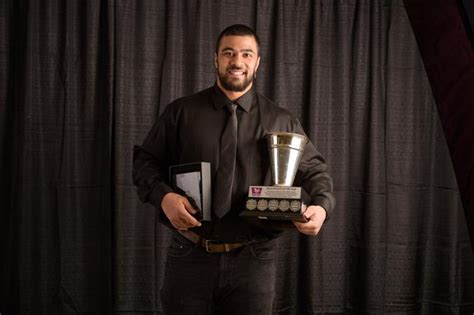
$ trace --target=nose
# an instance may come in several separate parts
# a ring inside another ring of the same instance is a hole
[[[239,54],[235,54],[232,59],[232,64],[239,67],[243,66],[244,62],[243,64],[243,57]]]

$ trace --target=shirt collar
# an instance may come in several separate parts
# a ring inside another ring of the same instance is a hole
[[[233,102],[238,104],[245,112],[249,112],[254,101],[255,97],[255,89],[253,86],[250,90],[240,97]],[[228,105],[228,103],[231,102],[222,90],[215,83],[213,87],[213,92],[212,94],[214,102],[214,106],[218,109]]]

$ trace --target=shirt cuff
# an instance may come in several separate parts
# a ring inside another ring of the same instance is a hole
[[[174,192],[174,191],[171,187],[164,183],[160,183],[155,186],[151,192],[148,197],[149,202],[156,207],[156,208],[161,210],[161,206],[162,200],[166,194],[170,192]]]
[[[333,208],[329,199],[321,196],[322,197],[317,197],[312,200],[311,204],[317,206],[321,206],[326,212],[326,216],[325,221],[328,221],[331,215],[332,210]]]

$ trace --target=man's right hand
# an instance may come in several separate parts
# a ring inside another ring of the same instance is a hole
[[[165,195],[162,200],[161,207],[167,217],[175,228],[179,230],[186,230],[191,227],[201,226],[201,223],[195,219],[192,214],[196,214],[197,210],[193,208],[188,199],[182,195],[170,192]]]

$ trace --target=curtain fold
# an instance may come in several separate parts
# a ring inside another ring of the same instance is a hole
[[[290,314],[349,313],[456,314],[474,312],[474,262],[456,180],[433,97],[402,0],[383,1],[355,0],[243,1],[130,1],[122,0],[37,2],[24,0],[1,2],[0,59],[1,230],[0,311],[6,314],[36,312],[52,314],[73,313],[161,314],[160,292],[170,232],[158,222],[155,208],[139,202],[131,178],[133,144],[140,144],[155,120],[171,100],[196,92],[215,83],[213,57],[217,35],[226,26],[242,22],[255,28],[262,41],[262,61],[257,77],[257,89],[299,118],[315,146],[327,159],[334,180],[337,204],[333,217],[324,225],[321,235],[311,238],[287,231],[278,243],[275,313]]]

